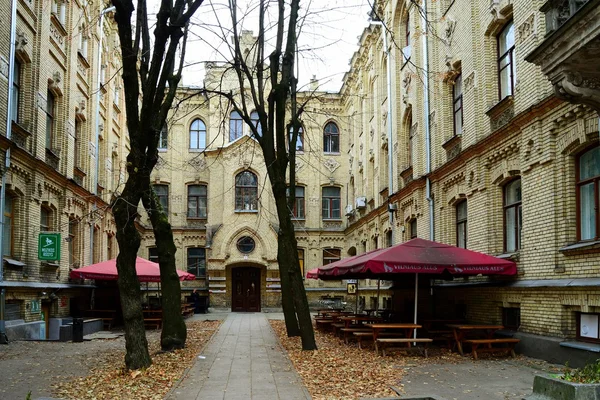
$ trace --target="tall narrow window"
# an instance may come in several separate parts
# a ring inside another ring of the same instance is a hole
[[[188,185],[188,218],[207,218],[207,187],[204,185]]]
[[[516,179],[508,183],[504,188],[504,212],[505,234],[505,252],[514,252],[520,249],[521,245],[522,212],[521,201],[521,179]]]
[[[79,231],[78,227],[79,221],[74,218],[69,218],[69,231],[68,235],[69,239],[68,243],[69,263],[70,266],[75,266],[79,265],[80,260],[78,251],[79,251],[78,231]]]
[[[74,140],[74,147],[73,151],[74,159],[74,167],[77,168],[82,168],[81,161],[80,147],[81,137],[81,122],[76,117],[75,121]]]
[[[456,205],[456,233],[457,247],[462,248],[467,248],[467,201],[462,201]]]
[[[161,130],[159,134],[158,149],[161,150],[167,150],[168,148],[168,128],[166,124],[165,124]]]
[[[402,62],[403,66],[411,57],[411,39],[410,16],[408,13],[405,20],[405,45],[402,49],[403,58]]]
[[[161,205],[165,214],[167,215],[169,214],[168,209],[169,211],[169,189],[168,185],[153,185],[153,188],[155,192],[159,202]]]
[[[298,135],[295,144],[295,150],[298,152],[304,151],[304,139],[303,128],[299,126],[298,131]],[[289,131],[289,136],[290,144],[291,144],[293,137],[293,127],[290,126]]]
[[[51,231],[51,210],[46,207],[42,206],[40,212],[40,231],[43,232],[47,232]]]
[[[54,132],[54,124],[55,102],[55,98],[53,94],[49,90],[47,93],[47,100],[45,112],[46,114],[46,149],[52,149],[53,140]]]
[[[257,130],[259,136],[262,136],[262,130],[259,118],[259,116],[258,112],[254,111],[253,111],[250,116],[253,126],[255,126]]]
[[[585,240],[597,239],[599,230],[599,213],[598,213],[600,190],[600,146],[597,146],[580,155],[578,160],[577,171],[578,210],[579,232],[579,240]]]
[[[98,227],[94,227],[93,234],[93,238],[94,238],[92,257],[93,263],[97,263],[100,262],[100,258],[102,245],[101,241],[100,228]]]
[[[386,232],[386,247],[391,247],[393,244],[393,234],[391,229]]]
[[[258,180],[256,175],[249,171],[244,171],[237,175],[235,179],[236,190],[235,195],[235,209],[238,211],[252,211],[258,209],[258,202],[257,198],[258,194]]]
[[[327,248],[323,250],[323,265],[326,265],[340,260],[341,258],[341,249]]]
[[[411,38],[410,19],[410,14],[407,14],[405,22],[405,30],[406,46],[411,46]]]
[[[304,262],[304,250],[302,249],[298,249],[298,253],[299,263],[301,274],[304,280],[305,275]]]
[[[328,122],[324,129],[324,152],[329,153],[337,153],[340,151],[339,144],[339,130],[336,124],[332,122]]]
[[[193,274],[197,277],[202,277],[202,278],[206,276],[206,254],[204,248],[187,248],[187,272]]]
[[[230,135],[229,141],[233,141],[243,136],[243,121],[241,115],[236,111],[232,111],[230,115],[230,122],[229,137]]]
[[[195,119],[190,126],[190,149],[198,149],[202,150],[206,148],[206,126],[203,121],[199,119]]]
[[[340,187],[322,187],[322,219],[341,219],[341,208]]]
[[[6,256],[12,256],[13,250],[13,241],[14,219],[14,200],[12,196],[7,195],[5,198],[4,216],[3,237],[3,254]]]
[[[15,59],[14,61],[13,74],[13,79],[12,90],[11,119],[15,122],[19,122],[18,115],[19,117],[20,98],[21,65],[19,61]]]
[[[417,230],[417,219],[415,218],[411,220],[409,224],[410,224],[410,238],[413,239],[418,237]]]
[[[148,260],[153,262],[158,263],[159,262],[158,251],[157,247],[152,247],[148,248]]]
[[[301,186],[295,186],[295,199],[292,211],[292,216],[298,219],[305,219],[305,188]],[[289,194],[289,187],[288,192]]]
[[[115,236],[109,233],[108,233],[106,237],[107,241],[107,259],[110,260],[114,259],[115,258],[113,253],[114,245],[113,241]]]
[[[412,125],[412,117],[409,121],[410,125],[409,126],[409,132],[408,153],[408,165],[412,167],[413,163],[414,155],[413,157],[415,147],[416,125]]]
[[[499,90],[500,100],[501,100],[508,96],[513,94],[516,77],[516,73],[513,56],[515,44],[514,35],[514,26],[512,20],[504,28],[498,36],[498,63],[499,85]]]
[[[462,79],[461,73],[456,79],[453,88],[453,101],[454,123],[454,135],[461,135],[463,130],[463,102]]]

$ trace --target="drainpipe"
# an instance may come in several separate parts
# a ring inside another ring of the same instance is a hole
[[[393,147],[392,114],[392,94],[391,71],[391,62],[390,51],[388,43],[386,28],[382,21],[374,20],[369,22],[372,25],[377,25],[381,26],[382,34],[384,45],[384,52],[386,55],[386,59],[387,99],[387,104],[388,108],[387,113],[387,124],[388,154],[388,201],[389,221],[391,233],[391,243],[394,244],[394,210],[389,202],[389,199],[393,193],[393,155],[392,151]]]
[[[98,85],[96,94],[95,139],[95,173],[94,184],[91,192],[95,195],[98,195],[99,171],[99,146],[100,124],[100,101],[102,84],[101,80],[102,76],[102,56],[103,22],[106,14],[112,12],[116,9],[114,5],[105,9],[100,12],[99,25],[100,29],[99,38],[97,71],[97,79]],[[90,249],[89,264],[93,264],[94,250],[94,222],[93,219],[90,229]],[[93,210],[95,211],[97,207],[96,204],[96,199],[94,198]]]
[[[10,165],[11,150],[10,147],[6,150],[4,172],[2,175],[0,194],[0,287],[0,344],[8,344],[5,327],[5,300],[6,290],[2,285],[4,278],[3,274],[4,258],[4,239],[3,235],[4,229],[4,213],[6,194],[6,178]],[[9,60],[8,89],[7,119],[6,130],[6,136],[10,141],[12,134],[12,114],[13,90],[12,86],[14,78],[15,51],[16,35],[16,26],[17,0],[13,0],[11,6],[11,18],[10,37]]]

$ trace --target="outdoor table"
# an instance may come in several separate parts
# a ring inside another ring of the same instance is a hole
[[[447,326],[453,330],[454,339],[455,339],[458,350],[461,355],[464,355],[463,350],[463,341],[465,340],[468,333],[477,332],[481,332],[485,333],[487,339],[491,339],[496,331],[505,328],[501,325],[472,324],[447,324]]]
[[[345,328],[349,328],[352,322],[352,321],[356,321],[357,323],[370,322],[377,322],[382,320],[382,318],[374,316],[362,316],[359,315],[355,316],[347,316],[339,317],[339,320],[344,322],[345,324]]]
[[[422,321],[423,327],[425,330],[429,331],[433,327],[444,326],[448,326],[448,324],[465,324],[466,321],[463,319],[428,319]]]
[[[413,330],[421,328],[421,325],[412,323],[374,323],[370,324],[365,324],[365,326],[371,327],[373,331],[373,339],[376,344],[379,335],[382,330],[397,330],[404,331],[406,338],[410,338],[411,334]]]

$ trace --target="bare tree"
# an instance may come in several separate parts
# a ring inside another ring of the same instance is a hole
[[[297,106],[296,89],[297,78],[294,74],[300,4],[299,0],[258,1],[257,9],[258,21],[258,33],[256,38],[241,30],[241,24],[248,15],[238,15],[239,9],[237,0],[229,0],[229,9],[232,26],[232,61],[228,70],[233,76],[235,91],[228,87],[206,88],[224,97],[250,128],[262,151],[276,206],[278,221],[278,261],[282,291],[282,303],[288,336],[301,336],[303,350],[317,349],[299,262],[296,239],[290,211],[295,201],[295,181],[296,143],[301,125],[300,116],[303,108]],[[275,6],[272,21],[268,20],[270,8]],[[272,42],[267,38],[271,35],[275,36]]]
[[[113,202],[112,207],[118,230],[116,235],[119,246],[119,254],[117,260],[118,282],[125,328],[126,348],[125,364],[128,369],[137,369],[150,366],[152,362],[148,350],[141,305],[140,287],[135,268],[136,258],[140,243],[140,235],[135,226],[138,206],[141,199],[151,219],[157,244],[161,274],[163,306],[163,326],[160,344],[164,350],[184,347],[187,333],[181,312],[181,290],[175,266],[175,249],[171,227],[150,184],[150,175],[158,160],[158,141],[176,92],[183,66],[188,23],[204,0],[161,0],[154,31],[154,39],[151,43],[146,0],[137,0],[137,11],[132,0],[111,0],[116,9],[115,19],[118,28],[123,65],[122,74],[128,132],[131,146],[126,165],[128,177],[122,192]],[[135,23],[131,22],[135,10]]]

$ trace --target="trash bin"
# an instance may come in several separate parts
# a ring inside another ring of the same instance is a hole
[[[83,318],[73,318],[73,328],[72,341],[75,342],[83,342]]]

